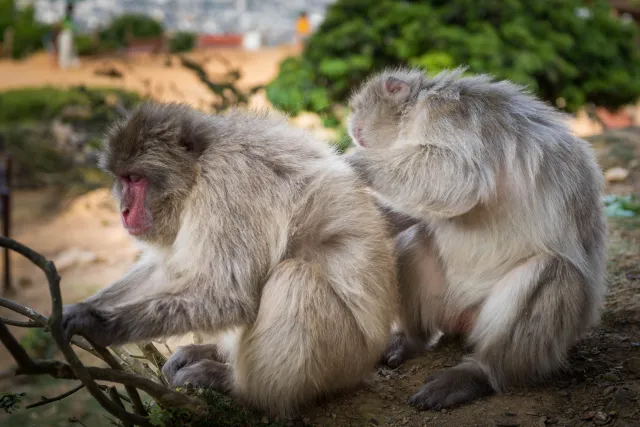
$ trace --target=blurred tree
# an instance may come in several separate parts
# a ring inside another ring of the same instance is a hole
[[[162,35],[164,31],[163,27],[159,22],[148,16],[140,14],[125,14],[117,17],[103,30],[100,33],[100,40],[105,46],[116,47],[126,47],[129,37],[138,38],[149,38],[158,37]]]
[[[193,50],[195,46],[196,40],[196,34],[189,32],[177,32],[172,35],[169,41],[169,48],[170,52],[175,53],[187,52]]]
[[[345,101],[351,91],[369,74],[384,67],[403,64],[424,67],[431,73],[459,65],[468,65],[471,73],[491,73],[501,79],[509,79],[527,86],[542,98],[569,111],[575,111],[588,102],[614,108],[635,100],[640,94],[640,50],[635,42],[636,24],[623,21],[613,16],[608,2],[601,0],[586,2],[582,0],[422,0],[382,0],[375,2],[367,0],[339,0],[328,9],[325,21],[309,41],[301,57],[287,59],[281,63],[278,77],[267,87],[267,96],[276,107],[294,114],[304,110],[317,112],[326,118],[333,117],[336,105]]]
[[[50,26],[40,23],[35,20],[35,11],[32,5],[20,9],[16,8],[15,0],[0,0],[0,41],[4,41],[5,30],[8,28],[13,28],[13,39],[11,49],[11,56],[15,59],[22,58],[34,52],[43,48],[43,40],[45,35],[51,30]]]

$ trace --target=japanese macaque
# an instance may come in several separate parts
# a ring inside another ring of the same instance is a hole
[[[486,76],[462,77],[463,69],[443,72],[431,78],[414,69],[394,69],[376,75],[352,96],[348,131],[359,148],[347,159],[374,191],[388,211],[400,219],[397,248],[401,294],[401,318],[381,362],[395,367],[423,348],[432,336],[462,334],[473,351],[458,366],[429,376],[421,389],[409,402],[421,410],[453,407],[508,387],[543,379],[562,367],[570,347],[598,321],[605,292],[606,224],[600,199],[602,174],[587,143],[571,134],[560,113],[526,93],[521,87],[506,81],[497,82]]]
[[[101,166],[115,177],[114,195],[120,202],[123,223],[128,232],[145,245],[142,257],[127,275],[86,300],[66,307],[63,322],[67,337],[78,333],[103,346],[143,341],[193,332],[211,334],[238,330],[232,346],[196,345],[179,348],[162,369],[172,386],[204,387],[230,394],[274,416],[294,416],[308,404],[331,393],[356,387],[375,367],[389,339],[399,297],[397,283],[393,239],[370,191],[358,178],[349,165],[326,144],[312,139],[306,132],[288,127],[284,121],[239,111],[213,117],[178,104],[145,104],[111,130],[101,157]]]

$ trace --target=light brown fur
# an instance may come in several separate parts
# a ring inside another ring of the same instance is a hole
[[[153,220],[153,227],[139,238],[147,247],[141,259],[128,275],[81,303],[67,308],[64,323],[68,334],[80,333],[105,345],[145,340],[190,332],[218,333],[233,330],[235,341],[229,346],[196,345],[180,348],[165,365],[163,371],[173,386],[195,385],[226,392],[272,415],[289,416],[320,398],[358,385],[369,374],[385,348],[398,301],[392,240],[370,194],[350,168],[323,143],[313,140],[307,133],[289,127],[282,121],[234,110],[225,116],[208,116],[184,106],[146,104],[112,129],[101,163],[113,175],[148,177],[149,185],[145,203]],[[124,192],[121,184],[115,184],[116,198]]]
[[[510,82],[494,82],[488,76],[461,77],[461,69],[428,78],[420,70],[396,69],[372,77],[351,99],[350,133],[361,148],[347,158],[389,210],[405,216],[397,244],[402,309],[399,330],[392,339],[383,360],[394,367],[423,347],[426,341],[440,332],[465,335],[474,352],[455,368],[431,375],[410,402],[421,409],[451,407],[508,387],[547,378],[563,366],[568,349],[598,321],[605,291],[606,227],[601,201],[602,175],[586,142],[573,136],[563,123],[560,114]]]

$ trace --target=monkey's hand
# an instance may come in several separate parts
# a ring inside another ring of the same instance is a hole
[[[63,309],[62,327],[66,339],[69,340],[76,334],[80,335],[99,346],[105,347],[114,343],[117,339],[113,322],[109,322],[105,314],[100,310],[87,303],[77,303],[79,304],[66,305]]]

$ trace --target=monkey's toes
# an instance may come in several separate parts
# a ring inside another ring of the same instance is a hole
[[[217,391],[222,393],[226,393],[230,390],[231,372],[229,366],[223,363],[212,360],[202,360],[198,362],[182,368],[177,371],[169,382],[173,388],[182,387],[204,388]]]
[[[211,360],[221,361],[219,352],[217,346],[213,345],[187,345],[179,348],[164,364],[162,370],[163,374],[167,379],[170,384],[178,371],[199,361],[208,359]]]
[[[470,402],[478,398],[492,393],[493,391],[485,375],[478,368],[460,366],[452,369],[434,374],[428,377],[420,391],[410,398],[409,404],[416,407],[419,411],[428,409],[437,410],[459,406]]]
[[[413,349],[407,337],[404,333],[394,333],[391,337],[384,353],[378,363],[378,366],[386,366],[394,369],[398,367],[407,360],[411,356]]]

